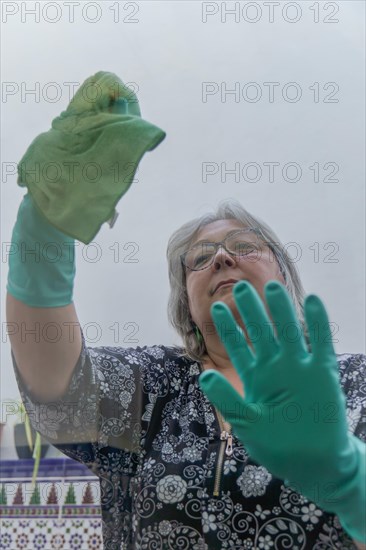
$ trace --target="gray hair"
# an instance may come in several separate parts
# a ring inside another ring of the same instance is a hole
[[[207,352],[204,339],[197,339],[194,324],[191,317],[186,286],[186,273],[180,257],[191,245],[202,227],[216,221],[226,219],[233,219],[242,223],[244,227],[258,229],[266,243],[272,250],[285,281],[285,285],[295,307],[296,312],[303,329],[305,325],[303,309],[304,291],[297,269],[273,230],[265,223],[245,210],[239,202],[233,199],[227,199],[220,202],[215,212],[203,215],[186,223],[173,233],[168,242],[167,253],[170,287],[170,294],[168,304],[168,317],[170,322],[182,339],[185,349],[185,354],[192,359],[200,361]]]

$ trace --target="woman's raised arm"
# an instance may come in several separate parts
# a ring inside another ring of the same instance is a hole
[[[41,308],[31,307],[20,301],[8,293],[7,298],[7,319],[9,336],[12,350],[16,364],[24,382],[39,402],[57,401],[66,390],[79,357],[82,343],[80,328],[74,304],[59,307],[47,308]]]
[[[52,226],[37,208],[28,192],[21,202],[12,235],[12,241],[9,253],[9,265],[7,305],[7,327],[15,361],[25,384],[35,397],[41,401],[51,401],[60,397],[67,386],[81,350],[81,333],[72,297],[75,272],[75,240]]]

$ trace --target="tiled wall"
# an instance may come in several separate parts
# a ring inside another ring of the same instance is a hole
[[[37,490],[31,486],[31,477],[33,469],[33,460],[12,460],[2,461],[0,465],[0,550],[51,550],[55,549],[66,550],[90,550],[102,548],[101,519],[99,501],[99,483],[97,478],[81,464],[67,458],[41,459],[37,480]],[[71,483],[73,490],[70,492]]]

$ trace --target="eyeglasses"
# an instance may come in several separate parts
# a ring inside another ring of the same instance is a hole
[[[264,245],[264,243],[260,238],[261,233],[257,230],[251,228],[238,231],[230,234],[221,242],[203,242],[189,249],[181,256],[181,260],[184,266],[190,270],[197,271],[205,269],[211,266],[218,249],[221,246],[231,255],[242,257],[249,256],[253,259],[254,255],[256,260]]]

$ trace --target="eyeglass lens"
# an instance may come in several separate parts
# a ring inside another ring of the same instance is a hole
[[[252,231],[246,231],[230,235],[221,243],[201,243],[188,251],[185,257],[185,264],[189,269],[196,270],[203,269],[211,264],[214,256],[218,248],[223,243],[228,252],[238,256],[245,256],[251,254],[256,254],[260,249],[260,241],[258,236]]]

